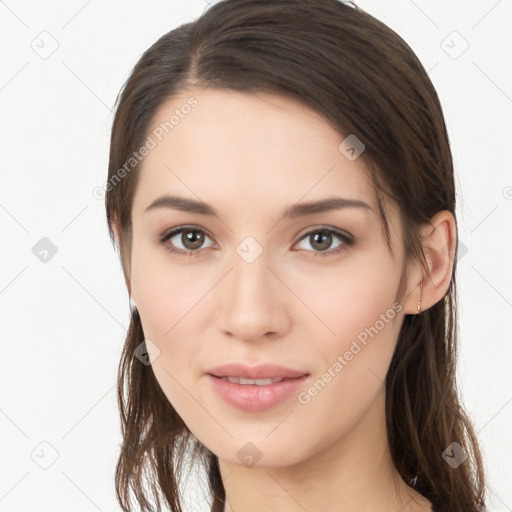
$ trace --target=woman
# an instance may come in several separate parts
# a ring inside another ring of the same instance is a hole
[[[455,376],[457,328],[455,283],[457,236],[452,158],[440,102],[427,73],[408,45],[393,31],[357,7],[335,0],[225,0],[211,7],[201,17],[166,34],[144,53],[121,91],[112,132],[106,205],[110,234],[119,251],[132,306],[132,317],[119,370],[119,399],[124,438],[116,472],[117,496],[124,510],[130,510],[130,488],[143,510],[160,509],[162,500],[173,511],[181,510],[180,481],[190,453],[204,465],[211,489],[211,512],[294,511],[476,511],[484,508],[484,473],[477,439],[457,395]]]

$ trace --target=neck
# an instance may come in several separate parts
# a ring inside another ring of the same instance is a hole
[[[307,459],[290,466],[282,467],[246,466],[219,459],[219,466],[227,497],[225,512],[258,512],[265,510],[284,512],[300,512],[318,510],[325,512],[358,512],[378,510],[382,512],[428,512],[432,511],[430,502],[404,482],[393,464],[386,433],[385,414],[385,390],[383,386],[370,408],[348,434],[332,442],[326,449],[315,453]]]

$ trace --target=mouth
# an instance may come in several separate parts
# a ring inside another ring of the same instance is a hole
[[[261,363],[255,366],[234,362],[208,370],[206,373],[215,377],[223,379],[231,379],[230,382],[243,385],[267,385],[276,383],[288,379],[298,378],[308,374],[307,372],[271,363]]]
[[[285,381],[292,380],[299,378],[300,377],[280,377],[261,379],[255,379],[240,377],[229,377],[225,376],[221,377],[211,374],[209,374],[216,378],[230,382],[236,384],[243,385],[247,385],[266,386],[274,384]]]
[[[218,397],[226,404],[233,408],[247,412],[260,412],[269,410],[279,405],[288,403],[292,396],[296,395],[308,380],[310,373],[294,377],[280,377],[282,376],[260,379],[253,379],[244,377],[222,376],[218,376],[211,374],[206,374],[212,389]]]

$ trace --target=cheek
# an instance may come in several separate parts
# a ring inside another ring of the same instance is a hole
[[[396,307],[394,298],[399,277],[395,263],[387,259],[385,254],[379,251],[375,254],[368,252],[357,258],[348,259],[337,267],[300,268],[287,276],[287,282],[293,283],[293,290],[309,311],[307,315],[307,324],[316,326],[316,337],[328,340],[331,333],[329,345],[341,349],[361,332],[378,322],[379,331],[382,329],[381,315],[386,315],[385,320],[396,317]]]
[[[188,397],[181,386],[190,387],[189,382],[194,376],[190,370],[196,368],[195,357],[200,351],[199,341],[201,328],[197,320],[197,315],[203,315],[201,299],[211,285],[207,281],[199,287],[195,282],[192,268],[184,270],[170,264],[164,249],[158,249],[138,246],[133,253],[131,281],[132,285],[132,295],[140,316],[145,338],[151,340],[154,344],[146,344],[155,375],[169,401],[178,407],[183,402],[185,407]]]
[[[179,267],[171,265],[165,249],[141,244],[137,247],[134,243],[131,278],[132,296],[141,316],[145,334],[148,337],[163,338],[187,312],[200,297],[197,288],[195,289],[190,275],[181,271]]]
[[[298,295],[306,297],[305,302],[312,313],[300,328],[306,338],[311,340],[313,360],[317,361],[315,368],[317,379],[311,388],[306,390],[301,403],[310,404],[311,416],[334,415],[340,423],[353,421],[370,405],[384,381],[395,347],[401,323],[401,305],[394,300],[398,278],[396,267],[390,263],[377,266],[370,262],[354,268],[343,268],[338,275],[328,279],[314,279],[316,286],[311,288],[311,276],[298,287]],[[339,405],[331,411],[333,404]]]

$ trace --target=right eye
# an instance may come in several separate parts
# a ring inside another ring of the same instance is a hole
[[[159,242],[163,245],[165,249],[172,253],[191,256],[198,254],[200,248],[204,242],[205,237],[209,237],[205,231],[201,229],[193,227],[179,227],[163,233],[159,238]],[[181,244],[182,248],[176,247],[177,244]]]

